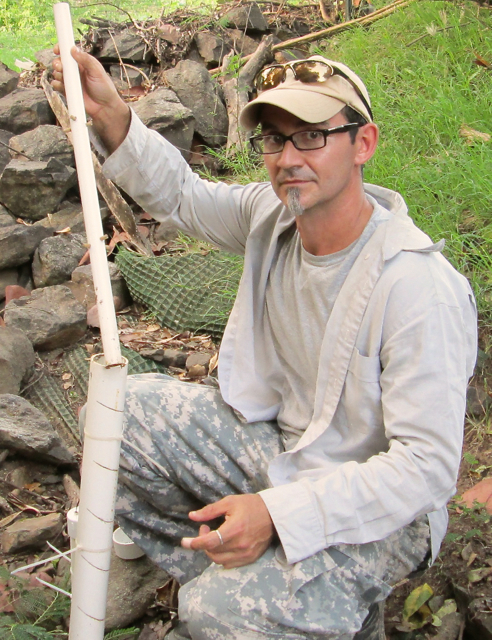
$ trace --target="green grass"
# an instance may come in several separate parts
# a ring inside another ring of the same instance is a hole
[[[492,280],[492,142],[478,142],[469,147],[459,133],[462,124],[492,135],[492,72],[474,63],[476,53],[492,61],[492,10],[479,8],[475,2],[461,3],[419,0],[407,8],[377,22],[367,30],[359,28],[324,43],[320,51],[329,57],[343,61],[358,71],[368,86],[381,134],[379,149],[366,168],[365,180],[402,192],[415,222],[435,240],[446,238],[445,253],[454,265],[469,277],[476,292],[483,324],[491,324]],[[426,35],[412,45],[416,38]]]

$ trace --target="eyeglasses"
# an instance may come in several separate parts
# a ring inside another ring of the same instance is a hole
[[[302,60],[297,62],[282,64],[272,65],[264,69],[257,74],[254,80],[253,85],[256,90],[260,92],[275,88],[286,80],[287,69],[291,70],[295,79],[307,84],[324,82],[334,75],[339,75],[349,82],[352,86],[361,100],[372,120],[373,117],[372,110],[367,100],[358,86],[347,74],[338,68],[322,61],[312,60]]]
[[[249,140],[255,152],[262,155],[272,154],[281,152],[284,148],[286,142],[290,140],[296,149],[302,151],[316,150],[325,147],[327,139],[330,135],[347,132],[365,125],[362,123],[348,123],[343,125],[327,129],[316,129],[296,132],[289,136],[280,133],[251,136]]]

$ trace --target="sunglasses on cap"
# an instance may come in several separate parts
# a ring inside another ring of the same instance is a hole
[[[254,80],[253,85],[257,92],[263,92],[277,87],[286,80],[287,69],[291,70],[296,80],[306,84],[319,83],[323,83],[333,76],[338,75],[342,77],[350,83],[361,100],[372,120],[373,118],[372,110],[368,102],[357,85],[348,75],[338,68],[322,61],[312,60],[301,60],[296,62],[272,65],[264,69],[257,74]]]

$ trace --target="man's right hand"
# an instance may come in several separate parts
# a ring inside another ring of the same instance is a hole
[[[86,113],[93,121],[93,126],[109,152],[115,151],[125,138],[129,130],[131,119],[131,113],[128,106],[119,95],[114,85],[102,66],[94,57],[73,47],[71,53],[79,67]],[[63,70],[61,60],[58,56],[53,62],[53,77],[52,86],[56,90],[64,94]],[[54,51],[59,56],[59,46],[55,44]]]

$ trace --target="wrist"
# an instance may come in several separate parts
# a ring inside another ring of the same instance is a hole
[[[112,154],[120,146],[127,136],[131,123],[131,111],[128,105],[118,97],[118,101],[112,106],[101,109],[96,116],[93,117],[93,126],[95,131],[109,153]]]

